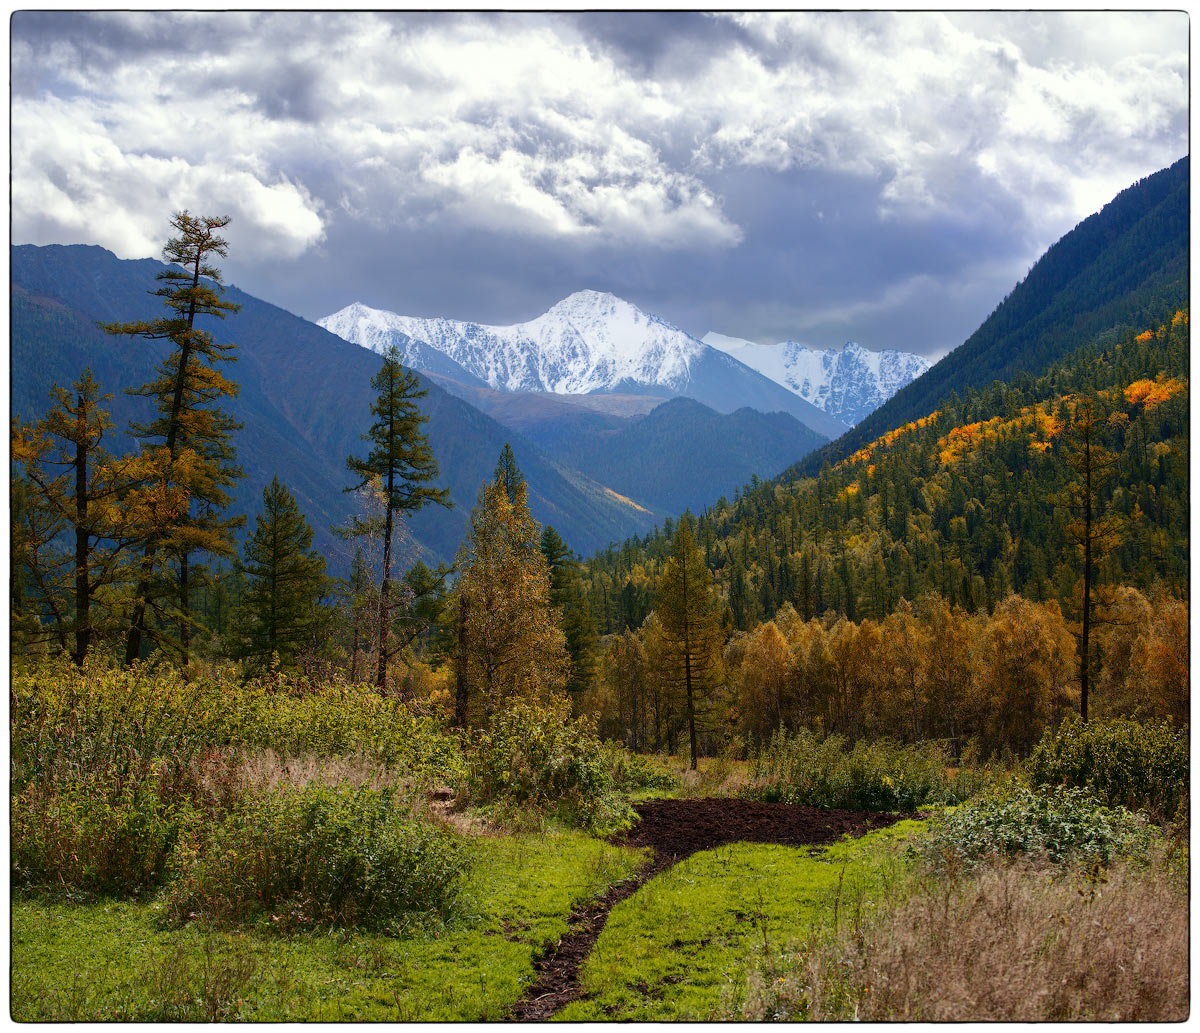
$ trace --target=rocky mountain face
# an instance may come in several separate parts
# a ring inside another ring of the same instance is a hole
[[[454,373],[428,367],[411,342],[420,342],[456,364],[476,383],[507,392],[547,392],[557,394],[617,393],[692,398],[723,414],[748,406],[762,412],[785,411],[825,438],[842,433],[848,425],[770,379],[664,320],[610,294],[587,290],[572,294],[535,319],[510,326],[492,326],[443,318],[408,317],[356,303],[318,321],[320,326],[350,342],[381,352],[394,343],[414,367],[454,377]]]
[[[894,350],[871,351],[849,341],[842,349],[813,349],[792,340],[772,345],[763,345],[710,332],[703,337],[703,342],[729,355],[787,388],[806,400],[849,425],[855,425],[930,367],[922,356]]]

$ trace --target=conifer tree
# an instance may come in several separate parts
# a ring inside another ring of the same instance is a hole
[[[144,456],[112,457],[100,444],[113,421],[101,404],[112,396],[102,395],[89,367],[69,392],[55,385],[50,391],[55,403],[40,422],[23,424],[14,420],[12,436],[12,463],[24,472],[23,483],[15,490],[14,569],[22,572],[14,583],[30,579],[41,597],[38,609],[53,620],[54,634],[63,645],[67,634],[73,635],[72,659],[82,667],[96,630],[95,602],[109,608],[114,598],[104,590],[127,578],[130,551],[145,539],[147,528],[178,517],[186,506],[187,494],[177,489],[162,496],[153,489],[154,465]],[[61,534],[70,540],[71,551],[65,551],[56,544]],[[14,614],[22,612],[23,600],[14,603]],[[41,619],[26,629],[35,635]]]
[[[192,503],[178,517],[155,528],[146,543],[134,593],[125,660],[130,664],[140,656],[143,638],[149,633],[165,643],[146,621],[148,607],[164,614],[168,580],[156,577],[156,562],[165,553],[177,561],[175,584],[180,606],[172,618],[180,625],[180,653],[187,662],[189,617],[189,554],[200,550],[228,558],[234,553],[233,531],[244,522],[244,517],[225,518],[221,515],[229,500],[228,489],[241,472],[235,464],[230,434],[240,426],[217,407],[220,400],[236,396],[238,388],[219,371],[218,363],[234,360],[234,344],[216,342],[213,334],[197,325],[198,316],[223,318],[241,307],[220,298],[224,289],[219,270],[211,264],[212,256],[226,256],[228,244],[217,232],[229,223],[229,217],[193,217],[185,210],[174,215],[170,223],[180,234],[168,240],[162,253],[167,266],[157,277],[164,284],[154,293],[163,298],[167,313],[155,320],[107,324],[102,328],[110,334],[171,342],[172,350],[160,365],[156,379],[128,393],[153,398],[158,417],[146,424],[136,424],[130,429],[157,463],[163,490],[178,488],[188,495]]]
[[[570,666],[565,642],[551,598],[549,567],[538,546],[538,526],[529,511],[524,479],[507,480],[502,462],[492,480],[485,484],[471,513],[470,530],[457,558],[460,631],[458,712],[465,715],[468,693],[473,686],[482,697],[485,719],[513,696],[545,697],[564,688]]]
[[[418,409],[417,400],[427,395],[414,371],[402,367],[394,345],[384,356],[383,366],[371,382],[378,394],[370,409],[375,419],[364,439],[374,444],[366,459],[348,456],[347,467],[359,480],[345,491],[355,491],[375,482],[383,492],[384,508],[381,531],[383,540],[382,575],[379,600],[379,641],[376,684],[383,691],[387,686],[387,663],[397,650],[390,646],[389,630],[392,619],[392,548],[396,513],[410,514],[430,503],[452,507],[448,490],[427,486],[438,477],[438,466],[421,426],[429,418]],[[354,531],[363,532],[372,530],[356,518]]]
[[[322,594],[325,581],[325,560],[312,549],[313,531],[286,487],[274,476],[263,492],[263,508],[256,520],[256,527],[245,542],[240,567],[247,579],[240,610],[241,642],[234,652],[237,657],[249,660],[254,668],[268,668],[277,661],[280,671],[295,669],[297,654],[306,642],[314,619],[313,602]]]
[[[704,564],[703,555],[695,545],[690,515],[686,514],[681,519],[673,540],[671,554],[659,579],[655,595],[655,611],[663,633],[667,667],[664,674],[683,687],[691,753],[690,766],[694,771],[697,766],[697,713],[699,697],[709,689],[720,646],[717,608],[711,575]]]
[[[542,532],[540,547],[550,572],[551,605],[561,613],[563,630],[571,663],[571,672],[567,687],[568,692],[576,696],[588,687],[594,674],[597,637],[589,606],[583,590],[579,561],[553,527],[547,525]]]

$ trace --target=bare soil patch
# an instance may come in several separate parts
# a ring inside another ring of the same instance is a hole
[[[855,837],[893,824],[907,815],[826,809],[797,805],[718,798],[677,800],[663,799],[645,801],[633,807],[641,819],[632,829],[613,840],[626,845],[652,848],[652,858],[636,877],[614,885],[604,895],[584,903],[571,915],[568,933],[534,965],[538,977],[510,1015],[513,1021],[541,1021],[549,1018],[581,993],[578,972],[601,932],[614,905],[634,894],[647,881],[695,852],[737,842],[768,843],[797,847],[817,846],[838,841],[845,833]]]

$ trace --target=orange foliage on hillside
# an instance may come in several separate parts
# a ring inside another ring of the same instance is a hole
[[[1029,434],[1028,446],[1032,450],[1043,452],[1049,448],[1052,442],[1063,430],[1063,423],[1044,405],[1023,407],[1015,418],[1008,420],[999,417],[954,428],[938,442],[940,461],[943,465],[957,463],[968,451],[973,451],[988,441],[996,439],[1005,434],[1020,432]]]
[[[1145,408],[1150,409],[1186,389],[1186,384],[1174,378],[1167,378],[1162,373],[1154,381],[1146,379],[1136,381],[1127,386],[1124,393],[1127,401],[1132,405],[1143,404]]]
[[[938,413],[934,412],[930,415],[905,424],[888,432],[882,436],[851,455],[839,465],[849,465],[869,459],[877,449],[885,448],[895,443],[900,436],[906,433],[922,429],[937,420]]]

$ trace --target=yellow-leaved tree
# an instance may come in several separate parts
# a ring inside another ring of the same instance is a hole
[[[691,769],[697,769],[697,715],[708,700],[720,658],[722,644],[717,603],[711,574],[705,565],[703,555],[695,543],[690,516],[686,513],[681,519],[673,541],[672,550],[656,586],[654,608],[661,631],[657,660],[662,673],[682,694],[689,736]]]
[[[461,726],[467,724],[472,712],[481,709],[484,723],[507,701],[516,697],[544,699],[563,689],[569,676],[570,662],[557,611],[550,604],[550,571],[539,546],[540,528],[529,511],[526,485],[508,450],[492,481],[484,484],[470,518],[470,529],[457,557],[458,629],[456,719]]]

